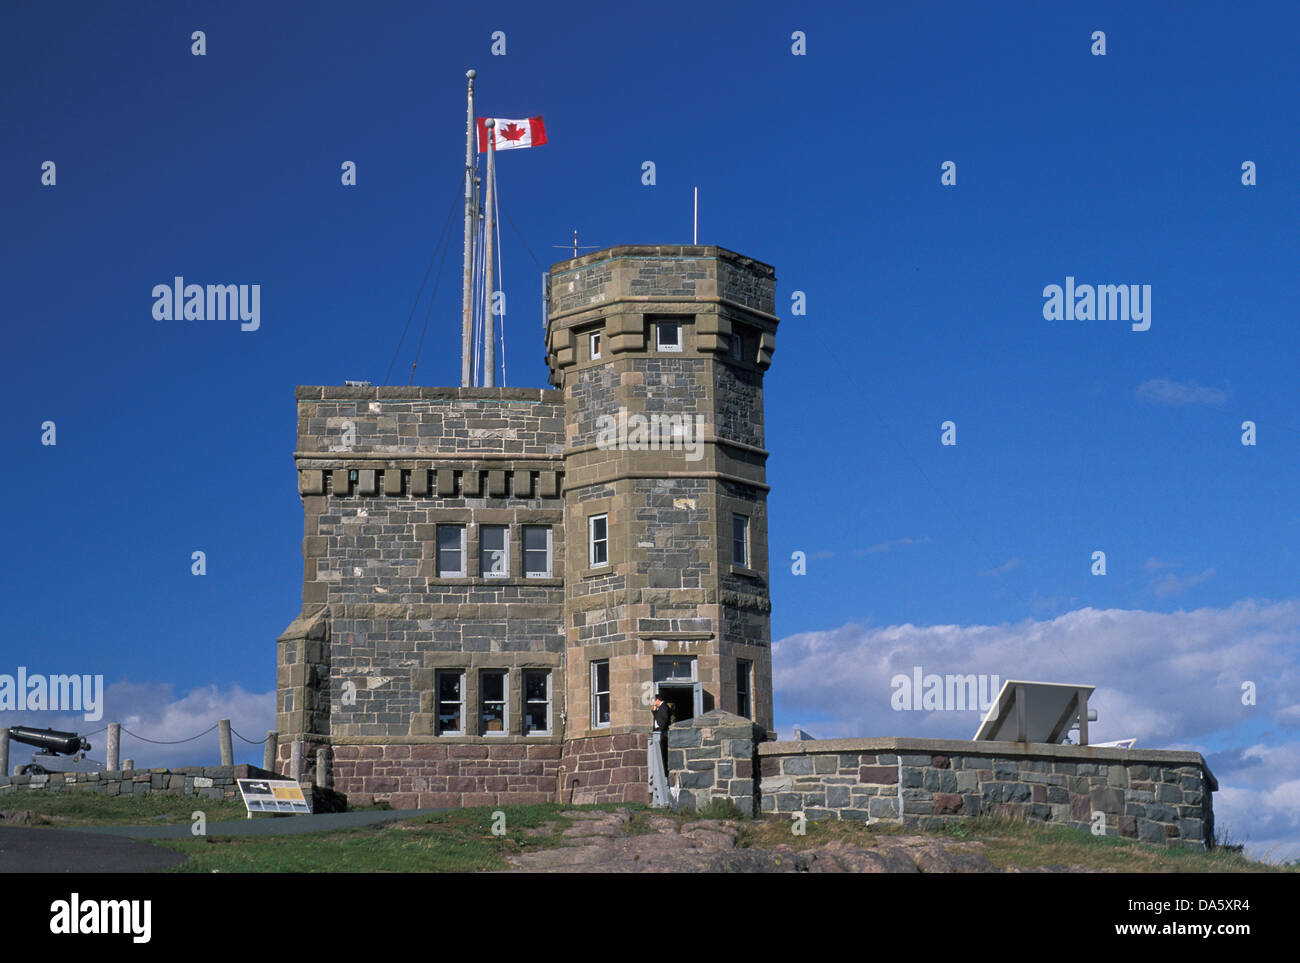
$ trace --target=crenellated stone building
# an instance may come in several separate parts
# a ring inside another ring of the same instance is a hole
[[[280,767],[286,771],[296,742],[307,771],[326,749],[331,783],[354,801],[385,798],[397,807],[544,801],[646,801],[650,696],[658,690],[673,704],[678,721],[716,709],[735,713],[773,730],[762,378],[775,349],[774,272],[770,266],[714,246],[619,246],[556,264],[550,273],[546,346],[551,388],[299,387],[296,464],[305,517],[303,608],[279,640],[277,723]]]

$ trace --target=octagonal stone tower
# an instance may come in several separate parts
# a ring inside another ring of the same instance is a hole
[[[631,785],[599,784],[625,733],[642,736],[648,728],[650,697],[657,689],[673,704],[677,721],[716,708],[747,716],[767,730],[773,729],[763,399],[763,375],[771,362],[778,319],[774,313],[774,268],[717,246],[637,246],[614,247],[552,266],[546,341],[551,383],[565,393],[564,479],[566,683],[565,768],[575,775],[574,798],[596,800],[642,798],[644,778]]]

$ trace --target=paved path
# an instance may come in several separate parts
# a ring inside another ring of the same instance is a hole
[[[147,872],[179,865],[187,860],[183,854],[164,848],[116,836],[71,830],[11,827],[0,826],[0,873],[106,873]]]

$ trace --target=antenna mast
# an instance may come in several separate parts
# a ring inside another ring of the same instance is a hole
[[[477,213],[474,197],[474,176],[476,172],[476,161],[474,147],[475,122],[474,105],[474,85],[476,71],[471,69],[466,72],[468,90],[467,95],[464,248],[463,288],[462,372],[461,379],[462,388],[471,386],[472,359],[473,287],[473,234],[476,227]]]

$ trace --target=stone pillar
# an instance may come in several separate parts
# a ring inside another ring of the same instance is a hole
[[[121,728],[120,723],[110,723],[108,727],[106,754],[106,768],[110,771],[116,771],[120,769],[120,734]]]
[[[7,728],[0,728],[0,777],[9,775],[9,759],[10,737]]]
[[[756,815],[756,746],[763,736],[764,729],[749,719],[720,710],[714,710],[675,724],[669,730],[669,766],[678,778],[679,808],[699,811],[715,799],[730,800],[744,816]]]
[[[328,750],[322,747],[317,750],[316,755],[316,766],[314,784],[318,787],[323,788],[327,788],[329,784],[328,769]]]
[[[289,770],[286,776],[290,779],[297,781],[300,779],[302,770],[302,742],[294,738],[290,745],[291,752]]]
[[[276,731],[268,731],[265,742],[263,762],[262,768],[267,771],[274,772],[275,768],[277,744],[278,740]]]
[[[218,728],[222,766],[233,766],[234,762],[230,719],[221,719],[218,723]]]
[[[130,758],[123,760],[122,764],[123,770],[133,770],[135,766],[134,760]]]

